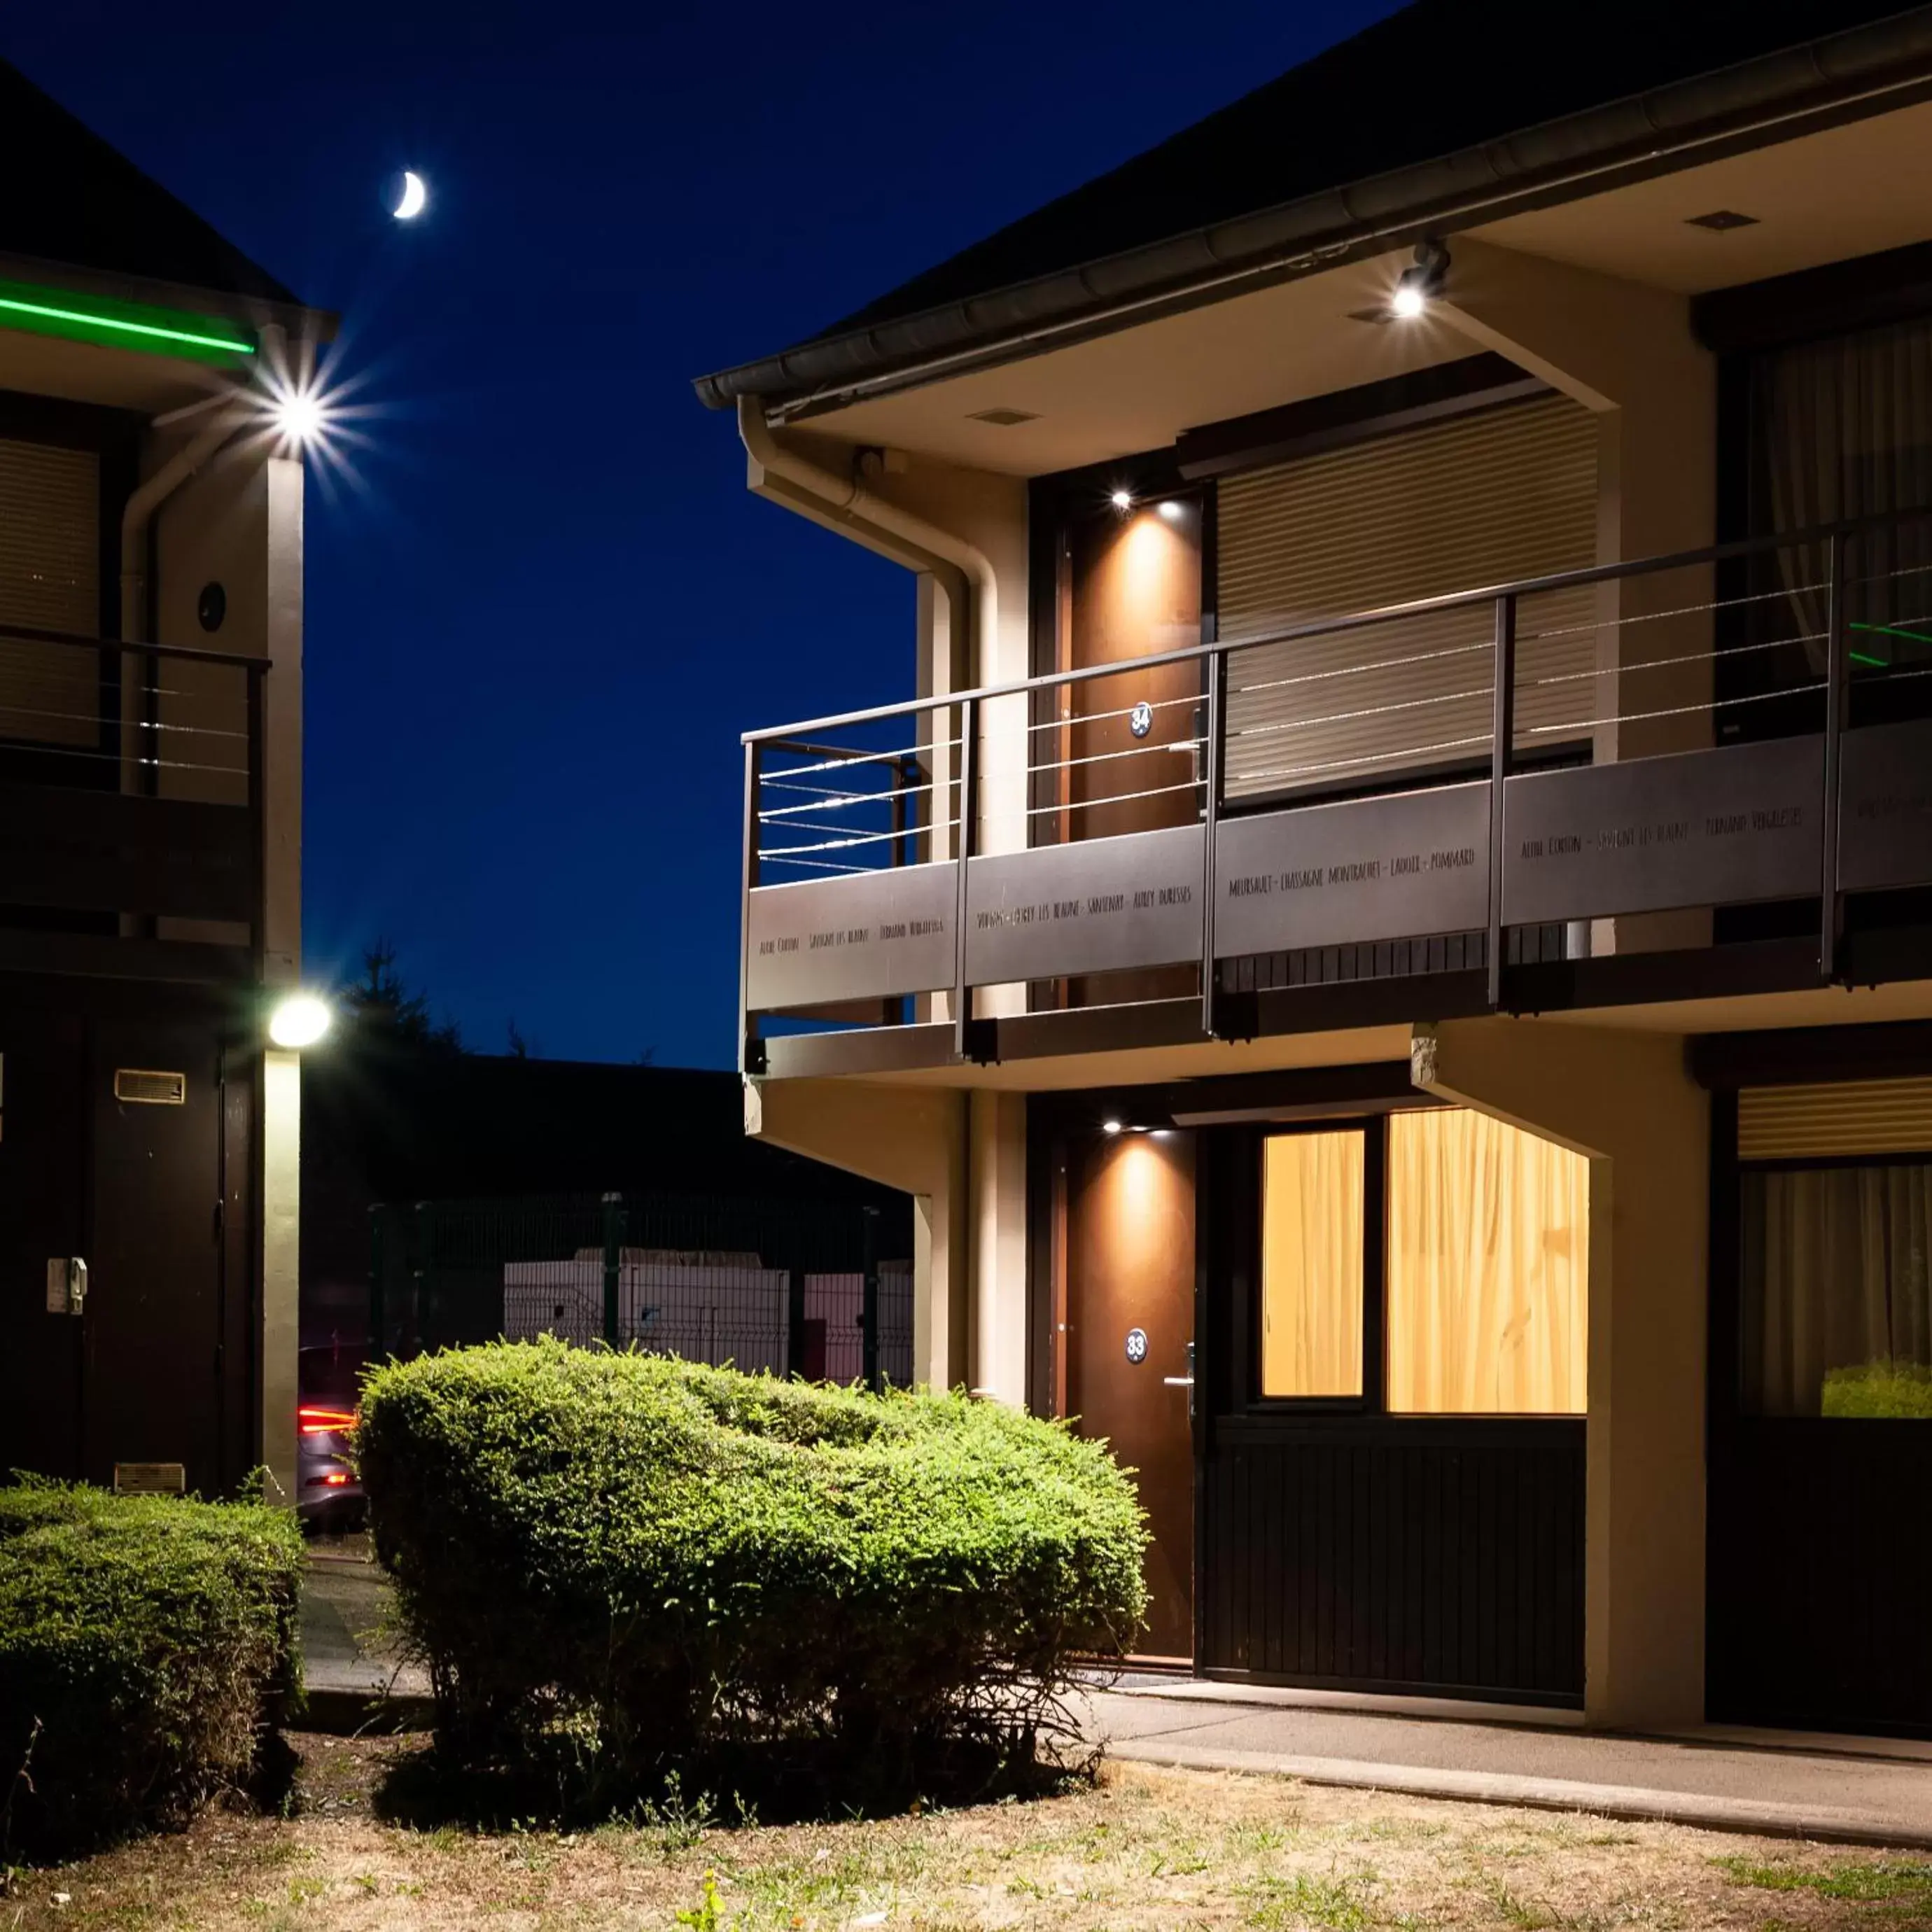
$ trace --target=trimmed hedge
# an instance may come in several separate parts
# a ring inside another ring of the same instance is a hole
[[[560,1762],[578,1784],[608,1798],[722,1746],[804,1743],[897,1776],[962,1741],[1029,1759],[1080,1654],[1119,1654],[1143,1617],[1143,1520],[1132,1484],[1100,1446],[1003,1407],[950,1396],[866,1394],[544,1340],[459,1350],[377,1370],[366,1378],[357,1448],[378,1554],[393,1574],[402,1620],[433,1674],[442,1742],[467,1762]]]
[[[180,1822],[219,1789],[241,1785],[253,1771],[265,1728],[296,1684],[296,1614],[304,1551],[292,1516],[260,1504],[115,1494],[86,1486],[34,1483],[0,1490],[0,1854],[10,1846],[38,1854],[68,1850],[148,1824]]]

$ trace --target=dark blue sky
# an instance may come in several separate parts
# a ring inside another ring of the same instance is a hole
[[[311,975],[353,974],[361,946],[380,934],[475,1046],[501,1052],[511,1016],[536,1050],[557,1057],[726,1064],[733,1054],[740,730],[909,694],[912,591],[906,574],[746,494],[734,427],[694,400],[689,376],[782,346],[1393,8],[1386,2],[982,0],[976,8],[434,4],[422,0],[294,10],[136,7],[127,0],[65,0],[0,21],[0,50],[311,302],[344,316],[339,369],[371,407],[356,489],[311,484],[308,525],[306,950]],[[388,223],[378,200],[386,176],[408,165],[430,182],[430,212],[412,230]]]

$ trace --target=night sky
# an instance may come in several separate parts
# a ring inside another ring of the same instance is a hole
[[[912,580],[906,573],[747,494],[734,426],[694,400],[689,377],[783,346],[1389,10],[1386,0],[1211,0],[1195,5],[988,0],[974,8],[390,4],[296,9],[138,8],[124,0],[64,0],[0,22],[0,51],[313,304],[344,317],[334,374],[364,410],[352,480],[310,475],[307,547],[305,950],[311,978],[353,977],[362,947],[380,935],[474,1048],[503,1052],[509,1020],[545,1056],[722,1065],[732,1059],[741,730],[910,694]],[[430,211],[410,229],[383,213],[385,178],[407,166],[428,180]]]

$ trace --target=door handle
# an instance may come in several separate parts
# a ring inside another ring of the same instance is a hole
[[[1192,1375],[1182,1376],[1166,1376],[1162,1378],[1164,1384],[1168,1386],[1192,1388],[1195,1384],[1195,1378]]]
[[[1187,1413],[1191,1424],[1196,1418],[1196,1398],[1195,1393],[1196,1358],[1196,1344],[1191,1340],[1184,1346],[1187,1371],[1185,1375],[1163,1376],[1163,1382],[1166,1386],[1185,1388],[1187,1390]]]

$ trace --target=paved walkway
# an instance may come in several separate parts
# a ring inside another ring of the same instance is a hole
[[[400,1664],[382,1627],[389,1594],[384,1575],[369,1559],[364,1538],[317,1538],[310,1546],[301,1604],[304,1675],[308,1699],[308,1721],[328,1728],[358,1728],[386,1702],[389,1720],[409,1721],[419,1718],[430,1688],[421,1670]]]
[[[1932,1745],[1706,1728],[1680,1737],[1639,1737],[1586,1732],[1572,1714],[1385,1700],[1372,1710],[1335,1696],[1131,1676],[1091,1694],[1092,1726],[1117,1756],[1168,1765],[1270,1773],[1327,1784],[1686,1823],[1714,1828],[1932,1850]]]

